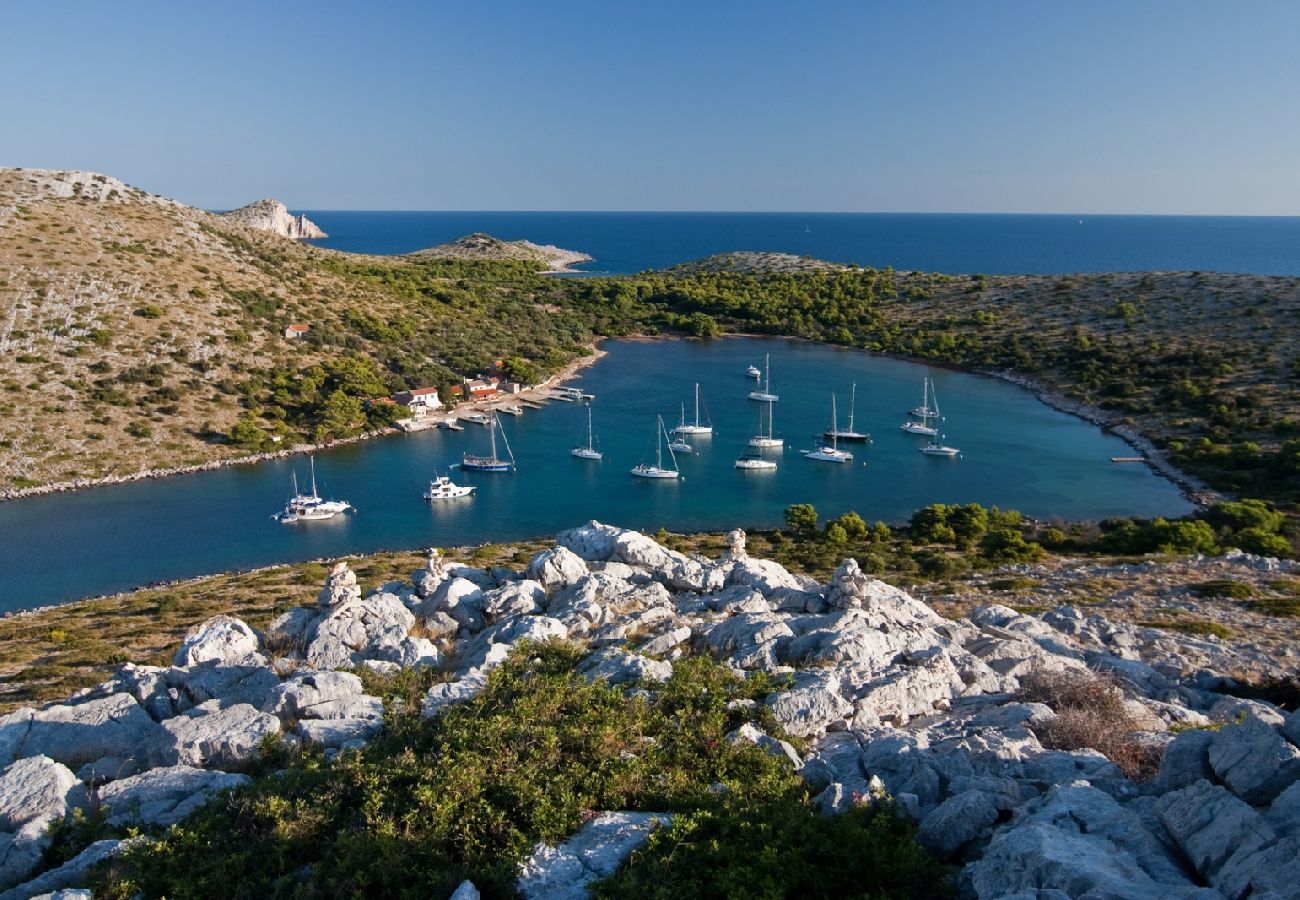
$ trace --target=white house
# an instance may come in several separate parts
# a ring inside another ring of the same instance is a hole
[[[413,418],[421,418],[443,408],[443,406],[436,387],[426,387],[397,393],[392,397],[398,404],[407,407],[410,411]]]
[[[300,324],[290,324],[285,328],[284,333],[285,338],[290,339],[299,339],[306,335],[309,330],[309,326]]]

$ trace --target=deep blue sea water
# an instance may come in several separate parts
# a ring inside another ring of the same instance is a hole
[[[295,560],[373,551],[543,536],[592,518],[643,529],[699,530],[778,525],[787,504],[810,501],[826,517],[854,509],[869,520],[897,521],[932,502],[976,502],[1021,510],[1036,517],[1097,518],[1114,515],[1180,515],[1191,509],[1173,485],[1144,466],[1110,463],[1111,456],[1132,454],[1125,443],[1076,418],[1050,409],[1024,390],[1000,381],[811,343],[775,339],[737,338],[708,341],[607,341],[608,355],[584,372],[579,384],[595,395],[592,420],[605,460],[595,463],[573,459],[569,449],[586,436],[585,409],[579,404],[553,402],[541,410],[501,419],[519,464],[515,474],[452,473],[455,481],[479,487],[474,498],[434,505],[420,498],[434,470],[447,471],[466,449],[486,449],[485,429],[469,423],[463,433],[436,431],[381,438],[317,454],[317,470],[329,492],[356,505],[356,514],[318,523],[284,526],[268,518],[284,504],[292,471],[307,472],[303,457],[0,504],[0,612],[183,577]],[[693,441],[699,452],[680,459],[681,483],[635,480],[628,469],[652,456],[657,414],[674,424],[698,381],[717,434]],[[748,364],[761,364],[770,352],[773,390],[780,395],[773,422],[787,444],[776,472],[743,472],[732,467],[757,426],[758,404],[745,398],[754,383],[743,375]],[[847,466],[805,460],[799,453],[830,420],[832,391],[846,417],[850,386],[857,382],[856,427],[874,435],[871,446],[851,445],[858,458]],[[959,459],[930,458],[917,452],[924,440],[898,431],[908,409],[918,404],[924,375],[935,377],[947,441],[963,451]]]
[[[665,267],[730,250],[778,251],[867,266],[952,273],[1049,274],[1119,271],[1207,271],[1300,276],[1300,217],[1099,216],[990,214],[665,213],[583,212],[403,212],[305,211],[331,236],[316,243],[345,251],[380,254],[407,253],[475,232],[485,232],[507,240],[525,239],[588,253],[595,260],[581,267],[587,271],[618,274]]]

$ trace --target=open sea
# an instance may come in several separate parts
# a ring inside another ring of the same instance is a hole
[[[595,259],[580,268],[593,273],[621,274],[671,266],[721,252],[745,250],[785,252],[871,267],[973,274],[1053,274],[1123,271],[1201,271],[1300,276],[1300,217],[1105,216],[985,214],[534,212],[373,212],[324,210],[305,213],[331,236],[318,244],[345,251],[379,254],[408,253],[480,231],[508,240],[524,239],[586,253]]]

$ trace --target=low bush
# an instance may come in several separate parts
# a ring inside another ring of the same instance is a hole
[[[1035,669],[1022,676],[1017,700],[1046,704],[1056,715],[1051,720],[1032,729],[1046,748],[1062,750],[1094,749],[1106,756],[1134,781],[1142,781],[1153,776],[1159,767],[1162,749],[1135,739],[1138,724],[1124,708],[1122,690],[1113,676],[1086,670],[1071,669],[1059,670]]]
[[[333,763],[310,749],[278,775],[262,778],[109,864],[93,887],[97,897],[446,897],[467,876],[488,896],[512,896],[516,866],[538,841],[560,842],[600,810],[666,811],[680,814],[676,824],[626,868],[623,895],[642,892],[640,885],[716,885],[721,892],[752,883],[768,896],[817,894],[822,885],[858,885],[858,895],[933,896],[947,892],[946,870],[912,842],[913,829],[885,805],[824,823],[813,809],[802,780],[783,759],[751,746],[730,744],[724,736],[748,719],[776,731],[764,704],[729,709],[731,700],[760,700],[776,686],[763,675],[742,680],[709,659],[677,661],[671,681],[641,691],[616,689],[576,674],[582,651],[566,643],[523,648],[493,673],[480,696],[430,719],[420,718],[416,701],[436,675],[406,672],[388,683],[369,675],[369,688],[388,694],[389,717],[384,734],[360,751],[341,754]],[[705,838],[675,851],[672,836],[690,832]]]
[[[1191,585],[1189,589],[1199,597],[1210,598],[1246,599],[1252,596],[1254,592],[1253,588],[1246,583],[1227,579],[1216,579]]]

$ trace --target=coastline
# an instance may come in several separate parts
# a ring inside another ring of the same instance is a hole
[[[191,465],[141,470],[133,473],[75,480],[0,491],[0,502],[12,501],[84,489],[126,484],[147,480],[211,471],[232,466],[253,465],[303,454],[310,454],[365,441],[378,437],[407,433],[396,425],[390,427],[368,431],[349,437],[318,444],[298,444],[291,447],[244,456],[213,460]],[[607,353],[594,344],[588,347],[590,354],[571,362],[556,373],[534,387],[507,397],[525,399],[546,399],[543,392],[574,378],[584,369],[603,358]],[[479,411],[492,407],[492,402],[461,403],[457,411]]]

